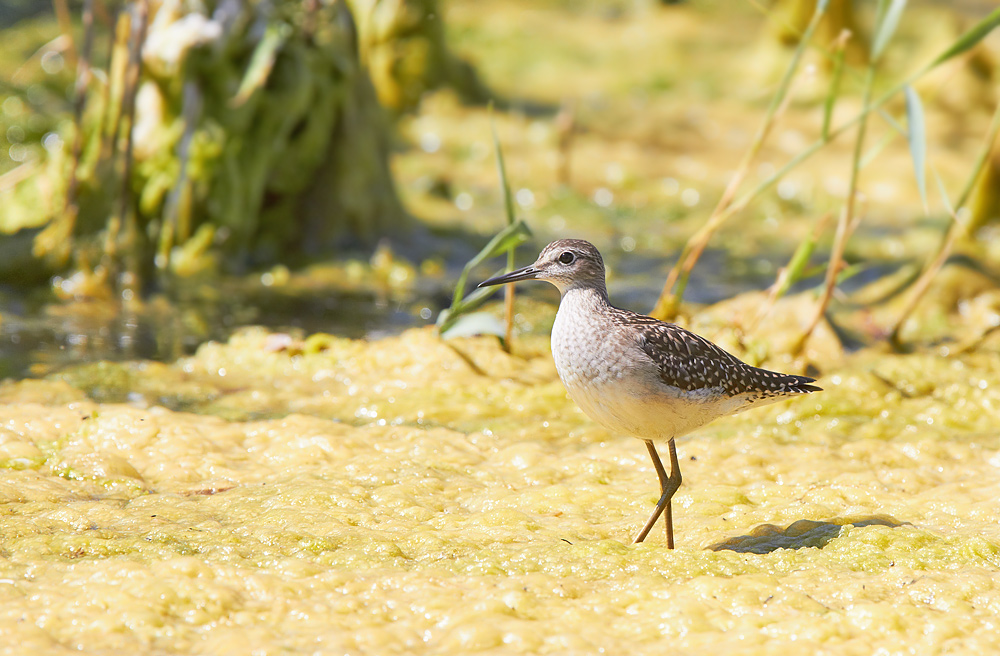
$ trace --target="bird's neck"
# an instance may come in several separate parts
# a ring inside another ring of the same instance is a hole
[[[561,291],[561,306],[567,306],[582,310],[598,311],[610,305],[605,284],[602,280],[599,284],[571,285]]]

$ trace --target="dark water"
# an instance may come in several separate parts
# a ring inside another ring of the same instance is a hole
[[[46,375],[71,365],[101,360],[122,360],[145,359],[169,362],[195,351],[200,344],[212,340],[226,340],[235,331],[248,325],[259,325],[275,331],[326,332],[342,336],[375,338],[399,332],[408,327],[428,323],[421,313],[432,321],[437,316],[424,309],[431,299],[390,300],[367,294],[324,294],[315,298],[271,296],[267,299],[230,297],[220,302],[155,300],[135,313],[110,304],[82,303],[61,304],[29,301],[8,290],[0,293],[0,378],[20,378]]]

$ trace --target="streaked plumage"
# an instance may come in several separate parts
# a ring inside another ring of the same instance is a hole
[[[547,245],[533,265],[484,282],[480,286],[530,279],[546,280],[559,288],[562,296],[551,335],[554,364],[569,394],[587,415],[611,430],[644,439],[660,478],[662,494],[655,512],[635,541],[640,543],[661,513],[667,510],[669,545],[673,545],[669,502],[681,479],[673,440],[719,417],[796,395],[820,390],[809,377],[778,373],[751,366],[703,338],[676,325],[615,307],[608,301],[603,260],[594,245],[582,240],[559,240]],[[671,474],[667,478],[652,443],[667,440],[671,454]]]

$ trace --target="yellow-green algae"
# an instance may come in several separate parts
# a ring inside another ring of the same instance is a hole
[[[976,351],[947,356],[859,353],[822,377],[825,392],[719,421],[679,445],[686,480],[674,503],[680,549],[668,551],[659,530],[643,545],[627,544],[657,497],[656,481],[640,441],[610,435],[586,419],[564,394],[542,338],[524,339],[510,356],[489,338],[441,342],[428,328],[372,343],[327,337],[324,350],[276,350],[273,336],[253,329],[170,366],[137,364],[91,366],[91,375],[5,383],[0,388],[0,500],[0,633],[26,653],[98,652],[235,654],[258,653],[594,653],[770,653],[783,646],[801,653],[990,652],[1000,649],[995,623],[1000,607],[1000,339],[988,336]],[[94,390],[124,381],[133,387],[126,403],[97,403],[66,381]],[[201,414],[165,409],[165,398]]]

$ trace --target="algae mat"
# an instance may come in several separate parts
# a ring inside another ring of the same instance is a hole
[[[996,340],[959,356],[857,354],[821,380],[827,391],[717,422],[679,444],[686,482],[676,498],[677,551],[666,550],[661,528],[642,546],[626,544],[658,497],[655,477],[640,441],[611,436],[582,416],[564,394],[543,341],[525,340],[514,355],[504,354],[490,338],[443,343],[425,329],[373,343],[328,338],[319,348],[277,350],[274,336],[251,330],[170,366],[142,363],[86,367],[51,380],[7,382],[0,389],[0,500],[0,634],[7,653],[173,654],[770,653],[784,645],[798,653],[983,653],[1000,651],[1000,450],[1000,359]]]

